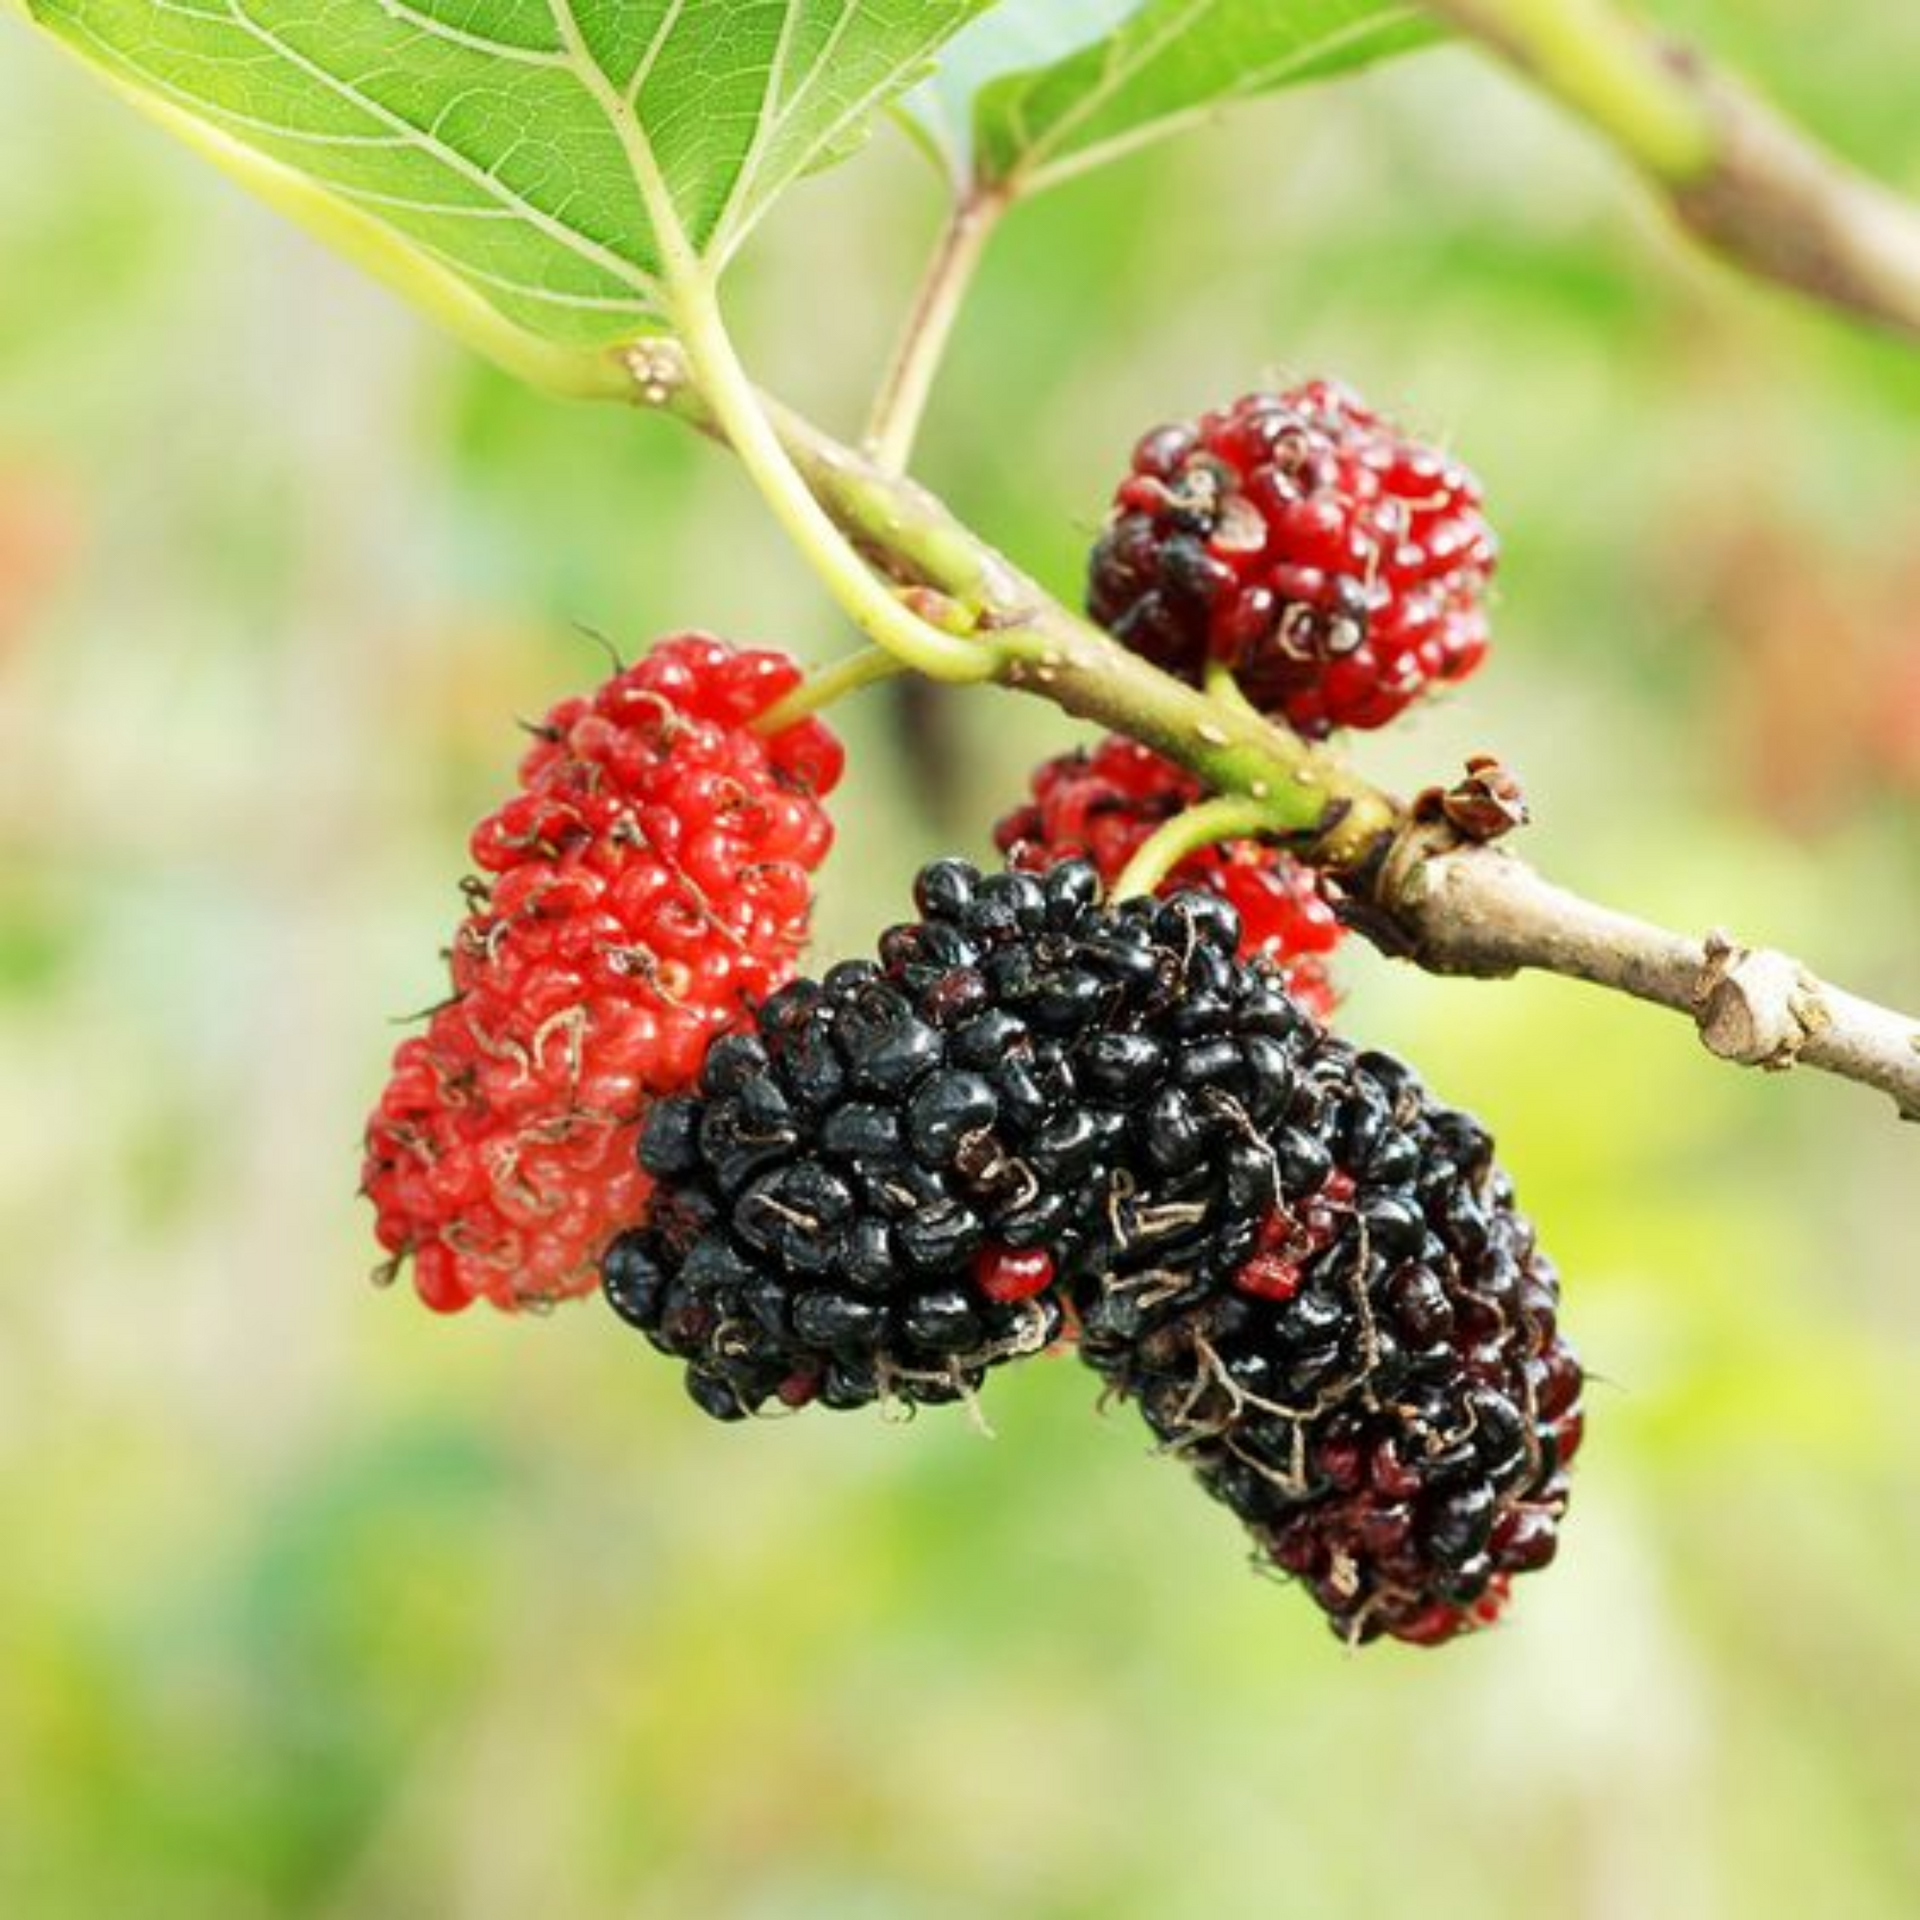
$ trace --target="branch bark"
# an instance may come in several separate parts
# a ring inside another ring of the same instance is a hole
[[[1495,979],[1534,969],[1600,986],[1680,1013],[1692,1023],[1707,1051],[1731,1063],[1778,1072],[1802,1063],[1876,1089],[1892,1098],[1904,1119],[1920,1120],[1920,1022],[1876,1005],[1814,976],[1801,962],[1773,949],[1747,947],[1718,930],[1699,937],[1680,934],[1585,899],[1549,881],[1509,852],[1482,846],[1457,847],[1419,827],[1404,832],[1381,876],[1377,904],[1393,934],[1407,942],[1407,957],[1434,973]]]
[[[1826,152],[1701,56],[1644,27],[1604,0],[1427,0],[1432,10],[1488,46],[1587,121],[1640,169],[1695,237],[1743,269],[1920,340],[1920,209]]]
[[[1684,1015],[1709,1051],[1728,1062],[1778,1072],[1802,1063],[1888,1094],[1905,1118],[1920,1119],[1920,1023],[1821,980],[1790,955],[1740,945],[1723,934],[1683,935],[1590,901],[1551,882],[1502,848],[1469,842],[1364,780],[1340,758],[1147,666],[1052,598],[917,482],[888,472],[771,401],[766,408],[790,456],[821,504],[882,575],[908,591],[931,592],[953,603],[1002,649],[1001,683],[1148,741],[1225,793],[1277,803],[1276,785],[1292,789],[1290,845],[1341,880],[1356,927],[1385,952],[1439,974],[1496,979],[1535,969],[1625,994]],[[677,345],[653,341],[629,354],[637,401],[723,440]]]

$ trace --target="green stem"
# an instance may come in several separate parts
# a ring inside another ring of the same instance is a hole
[[[1068,712],[1140,741],[1190,771],[1215,792],[1249,801],[1264,832],[1309,840],[1315,861],[1343,868],[1363,863],[1399,820],[1396,804],[1333,755],[1254,715],[1222,704],[1118,646],[1102,633],[1051,605],[1033,611],[1021,632],[1003,635],[1003,684],[1048,699]]]
[[[795,690],[769,708],[755,724],[755,731],[765,735],[773,735],[868,686],[910,671],[896,655],[881,647],[870,647],[811,673]]]
[[[866,563],[809,488],[765,414],[726,329],[713,288],[706,278],[692,275],[676,284],[672,301],[677,330],[695,380],[718,425],[783,529],[851,620],[872,640],[911,668],[942,681],[962,683],[990,679],[998,668],[993,647],[954,638],[912,613]]]
[[[950,343],[965,297],[1005,204],[1004,196],[992,190],[973,190],[956,204],[924,277],[871,414],[863,441],[871,461],[884,472],[906,471],[942,360]]]
[[[1112,896],[1119,899],[1154,893],[1179,865],[1194,854],[1224,841],[1261,836],[1273,828],[1271,809],[1244,796],[1224,796],[1192,806],[1166,824],[1141,845],[1117,879]]]

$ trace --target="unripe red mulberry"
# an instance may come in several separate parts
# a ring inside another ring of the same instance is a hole
[[[1089,607],[1093,616],[1136,652],[1197,683],[1210,660],[1227,664],[1252,702],[1312,737],[1338,727],[1375,728],[1392,719],[1431,684],[1463,680],[1483,659],[1489,641],[1483,599],[1498,553],[1475,478],[1441,452],[1403,438],[1346,389],[1315,380],[1279,394],[1255,393],[1194,423],[1161,427],[1141,440],[1091,561]]]
[[[1016,869],[1039,872],[1065,860],[1083,857],[1093,862],[1104,885],[1111,888],[1134,855],[1153,833],[1203,797],[1199,781],[1140,742],[1112,735],[1094,747],[1047,760],[1033,775],[1030,800],[997,823],[994,843]],[[1338,1000],[1322,958],[1338,945],[1344,931],[1317,873],[1288,852],[1242,839],[1211,846],[1181,861],[1158,890],[1162,898],[1197,888],[1224,897],[1240,915],[1242,957],[1262,957],[1278,966],[1293,997],[1320,1021],[1329,1019]]]
[[[800,681],[800,668],[785,656],[685,634],[668,640],[592,694],[555,706],[520,765],[520,790],[476,828],[470,850],[484,877],[466,881],[470,910],[451,947],[452,997],[396,1052],[390,1081],[367,1127],[364,1188],[377,1210],[377,1235],[395,1264],[411,1257],[416,1288],[429,1307],[453,1312],[482,1297],[507,1310],[592,1291],[605,1244],[640,1212],[647,1186],[633,1151],[644,1101],[690,1085],[712,1037],[750,1019],[751,1008],[790,978],[807,934],[811,880],[833,837],[820,801],[837,784],[843,760],[835,739],[811,718],[763,738],[752,723]]]

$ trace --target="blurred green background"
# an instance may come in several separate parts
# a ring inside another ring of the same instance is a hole
[[[356,1140],[403,1015],[438,998],[467,826],[503,786],[527,716],[603,671],[583,623],[627,646],[689,623],[825,655],[848,641],[723,459],[667,423],[533,399],[471,364],[9,23],[0,33],[0,1725],[0,1910],[10,1915],[1377,1915],[1908,1915],[1920,1909],[1920,1201],[1914,1142],[1869,1095],[1813,1076],[1775,1084],[1713,1066],[1672,1020],[1568,986],[1445,984],[1352,951],[1347,1021],[1491,1119],[1567,1278],[1568,1320],[1597,1381],[1566,1546],[1497,1633],[1441,1651],[1341,1650],[1307,1602],[1249,1573],[1237,1532],[1067,1360],[995,1379],[990,1444],[957,1415],[716,1429],[592,1303],[536,1323],[432,1317],[372,1287]],[[1485,476],[1507,543],[1500,647],[1481,681],[1364,755],[1409,786],[1496,745],[1529,782],[1535,857],[1580,888],[1667,919],[1794,943],[1853,986],[1920,1007],[1920,354],[1858,334],[1691,257],[1589,140],[1470,57],[1450,52],[1268,107],[1035,204],[995,248],[924,448],[927,477],[1065,592],[1133,434],[1275,373],[1335,372],[1449,442]],[[850,429],[937,215],[937,193],[893,134],[796,195],[738,277],[738,327],[771,383]],[[936,847],[969,848],[1066,728],[1038,706],[982,694],[948,704],[955,759],[935,810],[916,797],[886,697],[863,700],[821,946],[849,952],[898,912],[904,875]],[[1667,5],[1858,160],[1920,191],[1920,13],[1854,0],[1814,35],[1802,0]]]

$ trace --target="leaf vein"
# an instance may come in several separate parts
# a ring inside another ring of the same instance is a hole
[[[629,111],[635,110],[641,93],[655,66],[664,47],[669,43],[686,5],[686,0],[671,0],[638,64],[634,75],[624,93],[624,104]]]
[[[528,223],[561,246],[636,288],[643,296],[649,292],[648,278],[632,262],[546,214],[431,129],[419,127],[370,97],[359,88],[302,55],[281,36],[251,16],[242,0],[225,0],[232,22],[287,62],[374,119],[392,127],[404,139],[419,140],[449,168],[524,217]],[[458,101],[447,102],[432,124],[436,129]]]
[[[1189,0],[1185,6],[1171,12],[1166,21],[1129,49],[1120,35],[1109,42],[1100,83],[1090,88],[1055,122],[1049,133],[1031,143],[1022,165],[1037,170],[1072,131],[1087,120],[1194,25],[1213,5],[1215,0]]]
[[[376,0],[380,10],[398,23],[414,27],[425,37],[514,63],[547,68],[565,68],[565,56],[557,51],[523,46],[453,25],[400,0]]]

